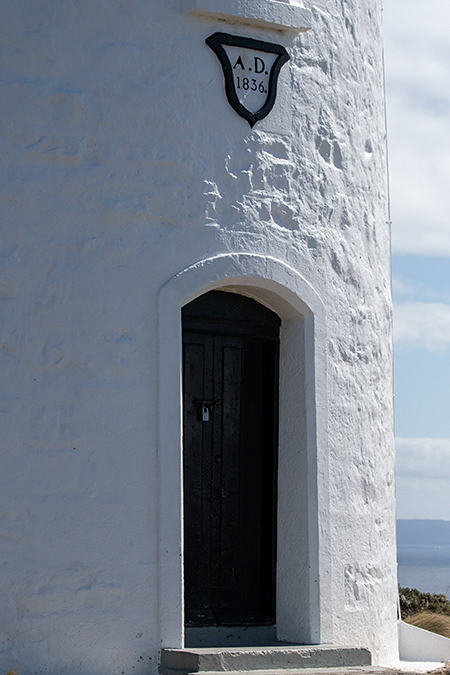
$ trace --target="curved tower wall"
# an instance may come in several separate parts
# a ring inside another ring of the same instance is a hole
[[[183,645],[180,360],[180,306],[209,289],[223,288],[255,297],[278,313],[283,321],[281,337],[278,628],[281,640],[370,647],[375,663],[393,663],[397,656],[390,262],[380,0],[335,0],[297,5],[269,0],[187,0],[9,1],[4,2],[3,44],[8,56],[2,96],[5,164],[2,329],[4,500],[5,546],[1,592],[1,629],[5,665],[22,673],[142,674],[156,671],[160,648]],[[280,70],[277,98],[271,113],[252,127],[226,101],[221,65],[204,40],[217,31],[283,45],[291,58]]]

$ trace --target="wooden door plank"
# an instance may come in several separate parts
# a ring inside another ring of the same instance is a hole
[[[274,622],[276,521],[276,445],[278,333],[280,323],[277,316],[251,299],[222,292],[211,292],[187,306],[183,313],[184,370],[183,379],[184,394],[185,548],[185,582],[186,622],[191,625],[266,625]],[[201,398],[216,402],[210,409],[210,420],[204,423],[198,420],[192,402]]]

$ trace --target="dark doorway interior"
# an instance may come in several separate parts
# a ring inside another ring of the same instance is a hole
[[[276,515],[278,365],[280,319],[276,314],[253,299],[233,293],[212,290],[189,304],[183,309],[184,499],[185,622],[187,626],[262,626],[275,624]]]

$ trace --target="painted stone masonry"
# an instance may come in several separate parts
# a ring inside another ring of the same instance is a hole
[[[240,375],[263,343],[266,315],[282,325],[267,362],[252,369],[254,379],[264,370],[273,393],[257,405],[261,384],[252,387],[251,408],[236,404],[242,394],[197,395],[190,419],[203,444],[212,429],[240,429],[231,445],[241,453],[228,473],[245,459],[244,437],[265,448],[261,425],[238,417],[267,420],[267,400],[271,401],[273,451],[269,509],[265,527],[271,534],[270,564],[260,567],[272,584],[265,615],[251,602],[227,620],[228,607],[198,601],[192,624],[198,628],[247,624],[266,625],[280,641],[370,649],[373,664],[394,664],[397,658],[396,583],[390,257],[380,0],[304,0],[303,4],[273,0],[59,0],[3,0],[0,26],[4,56],[2,91],[1,372],[2,441],[0,631],[2,665],[26,675],[144,675],[157,673],[162,648],[179,648],[188,643],[184,562],[193,551],[183,548],[188,411],[186,363],[196,374],[200,325],[207,354],[216,354],[223,336],[223,392],[241,386]],[[215,488],[210,519],[220,512],[224,538],[236,526],[223,516],[243,475]],[[213,307],[190,324],[190,361],[186,361],[187,326],[201,296]],[[215,566],[239,575],[222,548]],[[225,463],[223,449],[214,451],[211,472]],[[226,37],[214,51],[205,41],[218,34]],[[228,315],[235,306],[243,313],[238,323]],[[212,364],[214,387],[222,377]],[[220,317],[217,297],[227,305]],[[257,530],[250,517],[249,536]],[[217,58],[221,48],[229,62]]]

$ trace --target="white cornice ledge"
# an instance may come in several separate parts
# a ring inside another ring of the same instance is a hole
[[[311,28],[311,11],[301,7],[277,0],[187,0],[187,7],[189,13],[232,22],[244,23],[256,26],[278,30],[285,30],[295,32],[305,32]]]

